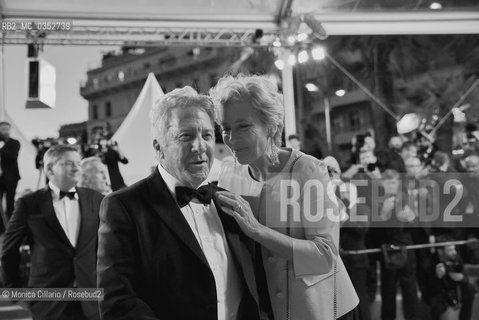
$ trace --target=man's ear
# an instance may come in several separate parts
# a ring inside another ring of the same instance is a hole
[[[161,149],[161,147],[157,139],[154,139],[153,142],[153,146],[155,150],[155,152],[158,152],[160,156],[161,159],[163,157],[163,153]]]
[[[44,172],[46,177],[50,179],[50,176],[53,175],[52,169],[53,165],[53,163],[52,165],[51,163],[47,165],[45,169],[44,167]]]

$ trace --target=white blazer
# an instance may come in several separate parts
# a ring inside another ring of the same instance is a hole
[[[256,181],[250,177],[248,167],[236,164],[232,161],[225,161],[219,174],[219,186],[242,196],[249,202],[253,211],[261,223],[277,231],[290,236],[293,247],[293,259],[289,262],[279,254],[262,247],[262,256],[275,320],[333,320],[336,306],[336,318],[346,314],[357,306],[359,299],[343,263],[338,253],[340,220],[330,219],[326,213],[327,209],[339,218],[334,193],[328,197],[325,192],[329,177],[326,166],[318,159],[293,150],[290,159],[281,172],[276,173],[262,182]],[[287,194],[281,184],[291,180],[301,189],[297,199],[299,211],[288,211],[289,217],[288,222],[285,221],[285,211],[281,204],[285,197],[291,198],[291,194]],[[307,182],[312,180],[319,181],[324,187],[323,193],[317,189],[305,187]],[[292,178],[289,172],[294,161]],[[318,219],[320,211],[324,214]]]

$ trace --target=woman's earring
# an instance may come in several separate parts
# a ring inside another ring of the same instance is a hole
[[[236,152],[233,151],[234,165],[235,170],[237,166],[237,161]]]
[[[271,138],[270,142],[271,144],[271,151],[269,157],[270,160],[273,166],[275,166],[279,164],[279,156],[278,158],[279,149],[275,144],[273,139]]]

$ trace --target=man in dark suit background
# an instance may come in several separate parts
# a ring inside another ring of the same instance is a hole
[[[102,195],[90,189],[76,187],[80,177],[80,153],[71,145],[57,145],[48,149],[44,156],[44,170],[49,180],[49,186],[19,199],[5,234],[1,259],[4,275],[5,286],[11,288],[20,287],[19,266],[20,261],[19,248],[25,240],[31,246],[31,269],[27,287],[38,288],[96,288],[96,263],[97,233],[99,222],[98,216]],[[35,320],[82,320],[99,320],[98,301],[31,301],[30,306]]]
[[[7,122],[0,122],[0,204],[5,193],[6,198],[6,209],[5,214],[2,214],[0,229],[0,233],[2,233],[12,214],[14,207],[15,195],[18,182],[20,177],[17,160],[20,148],[20,142],[17,140],[10,137],[11,124]]]
[[[105,298],[99,303],[103,320],[149,319],[174,320],[200,319],[205,320],[259,320],[258,298],[253,263],[248,249],[251,244],[231,217],[221,211],[213,193],[218,189],[215,185],[205,183],[212,164],[215,140],[214,125],[214,107],[209,97],[197,94],[190,86],[167,93],[154,105],[150,116],[153,128],[154,146],[160,163],[152,175],[131,186],[108,195],[103,202],[100,213],[98,260],[98,288],[104,288]]]

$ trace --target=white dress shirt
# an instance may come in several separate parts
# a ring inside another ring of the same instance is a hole
[[[52,194],[53,205],[56,216],[66,235],[73,247],[76,247],[81,221],[81,217],[80,212],[78,195],[75,188],[70,189],[69,192],[75,192],[75,196],[74,199],[71,199],[66,196],[60,199],[60,189],[56,186],[50,181],[49,184]]]
[[[243,290],[238,273],[234,264],[225,235],[223,227],[213,202],[209,205],[204,205],[194,198],[189,204],[180,209],[197,240],[208,262],[215,279],[217,298],[217,302],[218,320],[235,320],[237,317],[237,313]],[[178,186],[185,186],[158,164],[158,169],[170,192],[175,198],[175,188]]]

